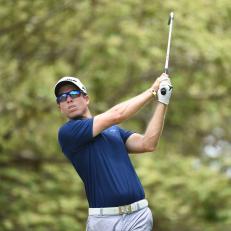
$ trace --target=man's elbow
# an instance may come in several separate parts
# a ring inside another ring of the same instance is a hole
[[[111,121],[112,119],[113,124],[121,124],[119,123],[123,122],[124,118],[122,114],[118,113],[113,114],[111,117]]]
[[[127,117],[125,113],[123,113],[123,111],[115,109],[109,113],[111,113],[111,120],[112,120],[114,124],[119,124],[127,119]]]
[[[147,152],[154,152],[156,150],[157,146],[158,145],[150,144],[145,144],[144,147],[144,151]]]

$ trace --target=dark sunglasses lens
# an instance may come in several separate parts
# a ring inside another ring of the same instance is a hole
[[[81,91],[72,91],[68,94],[72,97],[70,98],[75,98],[79,97],[81,93],[79,92]]]
[[[67,98],[67,94],[63,94],[57,98],[58,102],[65,102]]]

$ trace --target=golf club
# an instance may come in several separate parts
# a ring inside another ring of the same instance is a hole
[[[174,14],[172,11],[169,16],[168,25],[169,25],[169,29],[168,42],[167,46],[166,59],[165,64],[164,73],[168,74],[169,72],[169,58],[170,54],[171,38],[173,26]],[[164,95],[166,94],[166,89],[164,88],[161,89],[161,94]]]

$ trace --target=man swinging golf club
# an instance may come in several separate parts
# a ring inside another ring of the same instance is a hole
[[[93,117],[88,107],[90,101],[85,86],[81,83],[79,79],[72,77],[65,77],[59,80],[55,87],[55,93],[60,111],[70,120],[60,128],[58,136],[59,142],[63,152],[71,162],[84,183],[86,194],[89,204],[89,215],[87,225],[87,231],[109,231],[120,230],[126,231],[131,230],[148,231],[152,230],[152,215],[145,197],[143,188],[137,176],[129,158],[128,153],[141,153],[154,151],[158,143],[163,128],[165,115],[171,94],[172,88],[168,75],[164,73],[155,81],[151,87],[142,93],[124,102],[120,103],[103,113]],[[154,113],[150,121],[144,134],[132,133],[121,128],[117,125],[131,117],[147,103],[155,98],[156,91],[158,100]],[[161,95],[161,86],[168,90],[165,95]]]
[[[60,110],[69,120],[59,129],[58,138],[62,151],[71,162],[84,184],[89,206],[89,213],[86,231],[151,231],[153,224],[152,214],[148,206],[148,202],[145,198],[144,190],[129,158],[128,153],[140,153],[151,152],[155,150],[161,135],[164,124],[164,119],[171,95],[172,87],[168,74],[164,73],[155,80],[151,87],[140,94],[128,100],[118,104],[101,114],[92,116],[88,106],[90,102],[86,87],[81,82],[78,78],[72,77],[63,77],[55,84],[55,94],[58,106]],[[125,130],[117,125],[130,118],[146,104],[157,98],[155,110],[149,122],[144,134],[140,134]],[[164,89],[164,94],[160,93]]]

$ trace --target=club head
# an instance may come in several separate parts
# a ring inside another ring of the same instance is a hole
[[[174,13],[172,11],[169,16],[168,24],[169,26],[171,22],[174,18]]]

